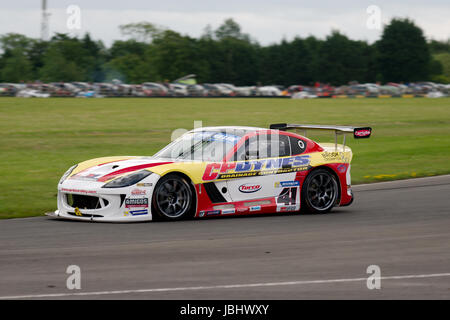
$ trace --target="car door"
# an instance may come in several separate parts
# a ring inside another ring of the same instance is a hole
[[[265,174],[242,178],[232,179],[228,180],[227,183],[229,194],[233,202],[242,201],[246,201],[267,200],[257,202],[266,205],[272,205],[276,211],[293,211],[299,208],[299,198],[300,196],[298,182],[295,181],[296,172],[278,173],[280,169],[289,167],[289,164],[283,165],[291,156],[291,149],[289,137],[282,134],[260,134],[248,138],[242,146],[236,152],[233,160],[238,161],[240,167],[246,167],[251,171],[266,171],[262,169],[275,169],[269,170],[270,174]]]

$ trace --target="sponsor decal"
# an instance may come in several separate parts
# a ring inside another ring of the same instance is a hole
[[[239,191],[243,193],[251,193],[259,191],[262,187],[260,184],[244,184],[238,187]]]
[[[275,182],[275,186],[276,188],[283,187],[293,187],[301,185],[299,181],[282,181],[280,182]]]
[[[342,164],[338,166],[337,169],[340,173],[344,173],[346,170],[346,166]]]
[[[220,215],[221,211],[222,210],[214,210],[210,211],[206,211],[206,215],[208,216],[215,215]]]
[[[126,208],[135,207],[148,207],[148,198],[128,198],[126,199],[125,200],[125,206]]]
[[[98,192],[90,190],[76,189],[70,189],[62,188],[61,190],[62,192],[75,193],[80,193],[91,194],[95,194]]]
[[[139,187],[152,187],[153,185],[153,183],[137,183],[136,186]]]
[[[296,206],[281,206],[283,207],[279,207],[277,211],[282,212],[289,212],[296,211]]]
[[[75,215],[76,215],[81,217],[82,215],[82,214],[78,207],[76,207],[74,211]]]
[[[146,190],[135,189],[131,191],[131,194],[134,195],[144,195],[146,194]]]
[[[371,128],[359,128],[354,130],[354,137],[357,138],[366,138],[370,137],[371,133]]]
[[[230,209],[222,210],[222,214],[224,215],[229,214],[233,214],[235,213],[235,209],[233,208],[234,209]]]
[[[146,209],[142,209],[144,210],[137,210],[129,211],[129,213],[133,216],[146,215],[148,214],[148,210]]]
[[[245,212],[249,209],[246,207],[240,207],[242,208],[237,208],[237,212],[243,213],[241,212]]]
[[[261,210],[261,206],[251,206],[249,209],[250,212],[259,211]]]
[[[199,213],[199,217],[204,217],[205,213],[205,211],[200,211]]]
[[[371,132],[368,130],[358,130],[360,131],[355,131],[355,135],[359,137],[365,137],[369,135],[370,135]]]
[[[269,175],[278,174],[308,170],[310,162],[310,155],[303,155],[301,156],[297,156],[282,158],[266,159],[238,162],[212,163],[207,165],[202,179],[205,181],[228,179]]]
[[[320,154],[322,155],[322,156],[325,160],[330,161],[336,160],[341,158],[341,156],[340,152],[324,152]]]

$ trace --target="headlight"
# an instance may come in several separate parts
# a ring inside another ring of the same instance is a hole
[[[102,188],[120,188],[130,186],[140,181],[151,174],[153,173],[147,170],[143,170],[136,173],[129,174],[129,175],[118,178],[109,182],[105,184]]]
[[[59,182],[60,185],[73,171],[78,165],[77,164],[73,166],[68,169],[61,178]]]

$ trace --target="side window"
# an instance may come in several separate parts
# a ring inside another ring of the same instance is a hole
[[[242,146],[241,145],[235,154],[234,153],[233,161],[242,161],[254,159],[258,159],[259,155],[258,148],[258,141],[257,136],[252,136],[246,140]]]
[[[306,150],[307,146],[307,142],[301,139],[295,137],[291,137],[290,135],[289,139],[291,144],[292,154],[293,155],[297,155],[302,153]]]
[[[291,155],[291,151],[289,137],[285,135],[267,135],[263,134],[261,135],[253,136],[246,140],[244,145],[239,148],[234,157],[233,161],[239,161],[250,160],[274,157],[283,157]]]
[[[283,135],[272,135],[273,139],[273,142],[275,142],[274,149],[278,147],[278,153],[271,156],[275,157],[276,156],[281,157],[290,156],[291,154],[291,149],[290,145],[289,136]]]

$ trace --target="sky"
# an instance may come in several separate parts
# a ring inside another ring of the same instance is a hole
[[[446,40],[450,38],[450,0],[420,0],[399,1],[373,0],[369,1],[343,0],[338,1],[326,0],[319,1],[283,0],[158,0],[48,0],[49,22],[50,35],[59,32],[80,36],[89,32],[93,38],[101,40],[109,47],[114,40],[125,39],[120,33],[119,26],[128,23],[147,21],[193,37],[199,37],[208,24],[215,30],[226,18],[232,18],[241,26],[242,30],[263,45],[280,42],[283,38],[289,40],[296,36],[305,37],[312,35],[324,39],[334,28],[354,40],[365,40],[371,43],[379,39],[382,32],[382,25],[388,23],[392,17],[410,18],[422,29],[428,39]],[[36,38],[40,38],[41,8],[41,0],[0,0],[0,34],[13,32]],[[73,14],[66,12],[72,4],[80,8],[80,20],[73,20]],[[68,29],[67,21],[80,21],[80,29]],[[380,24],[376,23],[378,15]]]

